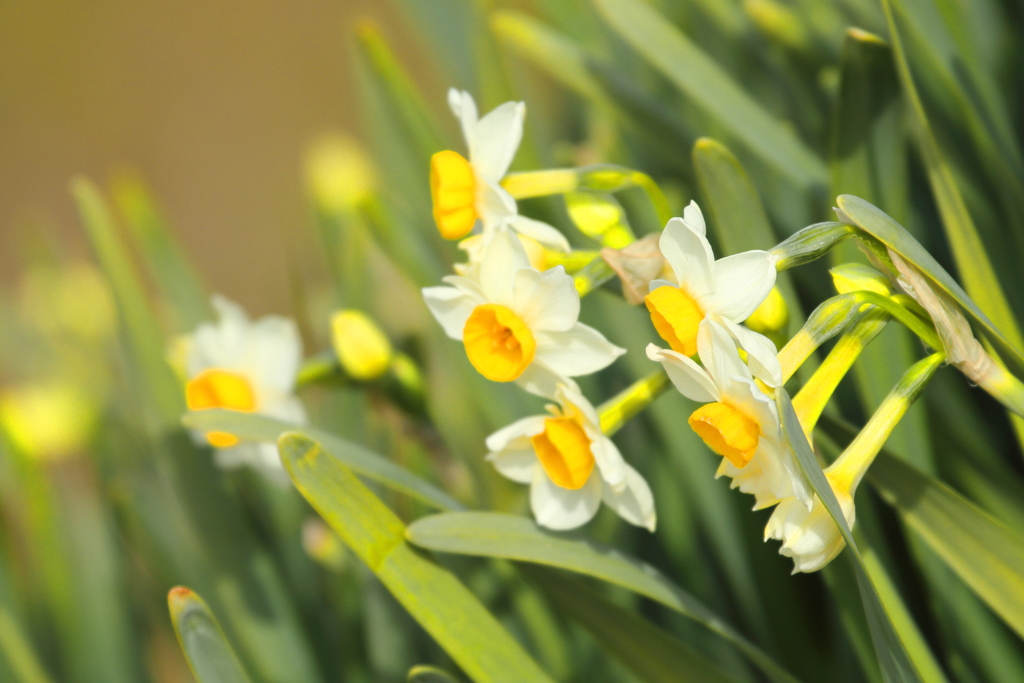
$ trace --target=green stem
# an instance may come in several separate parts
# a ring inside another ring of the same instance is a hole
[[[601,405],[598,410],[602,432],[608,436],[613,435],[626,423],[650,404],[668,388],[669,382],[667,374],[660,370],[634,383],[618,394]]]

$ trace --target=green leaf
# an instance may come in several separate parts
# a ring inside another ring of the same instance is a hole
[[[199,683],[249,683],[250,679],[223,632],[216,618],[203,599],[197,594],[185,587],[175,587],[168,593],[168,604],[172,623],[180,645],[192,672]]]
[[[181,420],[186,427],[204,432],[219,431],[231,434],[242,440],[274,443],[284,432],[295,432],[324,445],[329,455],[360,474],[442,510],[462,510],[463,506],[444,492],[383,457],[358,445],[317,429],[303,427],[263,415],[219,409],[188,412]]]
[[[784,436],[790,445],[799,468],[815,493],[837,525],[848,547],[847,554],[852,558],[857,579],[874,646],[884,680],[888,683],[916,682],[922,680],[895,628],[868,574],[859,550],[833,491],[806,438],[785,388],[779,387],[775,391],[776,403],[778,407]]]
[[[914,237],[885,212],[863,199],[850,195],[842,195],[837,198],[838,206],[854,224],[910,262],[955,300],[982,328],[985,335],[997,348],[1001,357],[1018,377],[1024,377],[1024,355],[1018,350],[1019,345],[1010,341],[964,290]]]
[[[28,639],[10,611],[4,606],[0,605],[0,656],[17,678],[17,683],[50,683],[51,679]]]
[[[282,461],[298,490],[343,540],[367,565],[395,597],[467,674],[477,681],[546,681],[550,679],[472,594],[450,573],[407,544],[404,524],[337,458],[328,457],[322,446],[309,437],[296,433],[286,433],[278,441]]]
[[[670,581],[653,567],[593,541],[545,531],[526,518],[493,512],[455,512],[421,518],[408,527],[407,536],[412,543],[435,551],[501,558],[548,565],[584,574],[618,585],[663,604],[701,624],[738,648],[775,681],[791,681],[795,680],[754,644],[750,642],[703,604]]]
[[[605,649],[617,657],[641,678],[651,683],[685,681],[714,683],[738,680],[682,641],[657,628],[648,621],[617,605],[577,581],[550,570],[532,567],[524,568],[526,576],[539,586],[560,611],[586,628]]]
[[[777,120],[749,95],[710,57],[646,3],[639,0],[594,0],[610,27],[620,35],[685,94],[715,117],[732,135],[761,157],[767,165],[777,168],[801,186],[824,185],[827,176],[826,169],[821,159],[788,128]]]
[[[457,683],[456,679],[446,672],[438,668],[426,665],[418,665],[409,670],[407,679],[408,683]]]

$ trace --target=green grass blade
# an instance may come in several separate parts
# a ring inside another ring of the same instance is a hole
[[[621,36],[684,93],[710,113],[729,133],[762,158],[766,164],[777,169],[801,186],[824,185],[827,177],[825,165],[820,158],[789,129],[777,120],[749,95],[711,58],[648,4],[637,0],[594,0],[610,27]]]
[[[407,683],[457,683],[456,679],[445,671],[431,666],[423,665],[417,665],[408,672]]]
[[[52,680],[25,634],[8,609],[0,605],[0,655],[15,676],[17,683],[50,683]]]
[[[307,428],[263,415],[218,409],[188,412],[182,420],[187,427],[201,431],[223,431],[248,441],[276,442],[282,433],[289,432],[298,433],[322,444],[330,455],[358,473],[428,504],[443,510],[461,510],[463,506],[444,492],[381,456],[356,444],[314,428]]]
[[[550,680],[530,657],[471,593],[450,573],[407,544],[404,524],[336,458],[329,457],[319,443],[301,434],[287,433],[280,438],[279,445],[282,461],[299,491],[343,540],[368,566],[395,597],[468,675],[478,681],[545,681]]]
[[[530,579],[544,590],[545,595],[565,614],[587,629],[606,650],[616,656],[642,679],[651,683],[686,681],[705,683],[721,683],[737,680],[682,641],[670,635],[639,616],[609,601],[580,582],[563,576],[556,572],[531,566],[524,571]]]
[[[725,639],[743,652],[774,681],[791,681],[795,680],[759,648],[749,641],[698,600],[677,586],[653,567],[593,541],[545,531],[526,518],[494,512],[456,512],[421,518],[408,527],[407,536],[412,543],[434,551],[501,558],[547,565],[588,575],[628,589],[658,602],[694,620]]]
[[[855,541],[837,500],[806,438],[785,388],[779,387],[775,391],[784,435],[791,447],[800,470],[837,525],[848,547],[846,552],[852,559],[874,646],[884,680],[888,683],[917,682],[922,679],[886,610],[869,576]]]
[[[190,668],[199,683],[249,683],[250,679],[222,630],[214,614],[199,595],[184,587],[176,587],[168,593],[168,605],[172,623],[180,645]]]

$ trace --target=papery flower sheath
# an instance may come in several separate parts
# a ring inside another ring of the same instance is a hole
[[[579,391],[571,386],[559,385],[555,393],[558,405],[548,405],[549,414],[524,418],[491,435],[487,440],[488,459],[501,474],[514,481],[530,485],[531,507],[538,524],[556,530],[572,529],[587,523],[597,512],[602,501],[629,523],[655,530],[656,518],[652,493],[645,479],[624,460],[614,443],[601,432],[598,413]]]
[[[436,153],[431,160],[431,188],[434,218],[440,232],[447,239],[466,238],[479,223],[482,233],[473,240],[478,244],[467,245],[471,262],[475,253],[488,242],[495,231],[508,228],[547,247],[567,252],[571,248],[565,237],[552,226],[519,215],[516,201],[500,184],[522,140],[525,105],[521,102],[506,102],[482,117],[478,116],[476,104],[469,93],[452,89],[448,93],[449,104],[460,123],[468,150],[468,159],[454,151],[448,150]]]
[[[470,362],[486,378],[501,382],[514,381],[531,393],[553,399],[557,383],[575,385],[569,378],[593,373],[606,367],[626,351],[608,342],[599,331],[579,322],[580,300],[572,279],[561,266],[542,272],[531,267],[521,242],[508,230],[496,234],[485,250],[476,278],[455,275],[443,278],[448,285],[423,289],[425,302],[448,336],[463,343]]]
[[[662,349],[653,344],[647,347],[648,357],[662,364],[676,388],[690,399],[704,404],[689,417],[689,424],[712,450],[724,457],[716,475],[732,478],[732,487],[755,496],[755,509],[768,507],[796,493],[809,501],[792,455],[783,438],[775,402],[756,383],[749,369],[740,358],[734,341],[723,326],[715,322],[708,321],[700,327],[697,339],[697,351],[703,367],[678,351]]]
[[[252,322],[240,306],[216,294],[211,302],[219,317],[219,322],[202,324],[185,341],[186,399],[190,410],[217,408],[268,415],[297,424],[304,424],[307,420],[305,409],[294,393],[295,383],[302,356],[301,343],[295,323],[281,316],[268,316]],[[194,439],[215,447],[217,465],[227,468],[248,464],[284,476],[275,444],[241,442],[233,435],[222,432],[193,432]]]
[[[659,244],[662,254],[674,272],[676,281],[653,280],[645,301],[658,334],[677,352],[685,356],[693,356],[697,351],[698,331],[705,321],[713,321],[725,328],[747,354],[753,374],[770,386],[779,386],[782,378],[775,345],[767,338],[739,324],[755,311],[770,293],[775,282],[777,257],[763,251],[749,251],[716,260],[705,234],[705,221],[697,204],[691,201],[682,218],[671,218],[662,233]]]

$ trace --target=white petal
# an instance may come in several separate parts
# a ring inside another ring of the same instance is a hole
[[[498,472],[507,478],[518,483],[527,484],[531,483],[537,469],[541,469],[535,452],[531,446],[527,448],[510,449],[489,453],[486,459],[494,465]]]
[[[546,223],[518,215],[512,223],[512,227],[517,233],[531,238],[549,248],[566,252],[571,251],[571,246],[566,237],[557,229]]]
[[[454,287],[439,286],[422,289],[422,293],[425,303],[445,332],[450,338],[461,341],[465,325],[474,308],[481,303],[478,299]]]
[[[495,183],[479,177],[476,198],[477,207],[485,233],[499,230],[507,226],[515,219],[518,210],[514,198],[505,190]]]
[[[488,436],[486,440],[486,446],[491,451],[500,451],[512,447],[517,447],[521,445],[512,442],[531,437],[544,431],[544,424],[545,416],[539,415],[520,419]]]
[[[259,412],[297,426],[308,424],[308,417],[304,406],[298,397],[293,394],[290,394],[276,397],[265,404],[260,406]]]
[[[766,337],[728,319],[715,317],[715,322],[722,324],[748,355],[747,363],[752,374],[770,386],[775,387],[782,385],[782,371],[778,359],[778,353],[774,343]]]
[[[758,306],[765,300],[775,283],[777,273],[775,265],[777,258],[764,251],[749,251],[719,259],[712,265],[713,281],[713,294],[708,300],[707,309],[736,322],[741,322],[751,315]]]
[[[595,471],[580,489],[573,490],[560,487],[551,481],[542,467],[536,467],[532,481],[530,495],[531,507],[538,524],[554,530],[566,530],[579,527],[591,520],[599,508],[602,496],[603,482],[599,474]]]
[[[622,518],[633,525],[645,527],[653,533],[656,525],[656,514],[651,489],[643,477],[633,468],[627,464],[625,475],[625,486],[618,490],[606,483],[602,492],[602,497],[605,504],[614,510]]]
[[[482,117],[476,125],[473,143],[470,148],[470,159],[476,171],[485,179],[496,183],[504,176],[515,155],[522,138],[525,106],[522,102],[506,102]]]
[[[561,375],[571,377],[591,374],[608,366],[626,350],[611,343],[598,331],[582,323],[577,323],[565,332],[543,331],[534,332],[536,344],[535,363],[539,362]]]
[[[293,390],[302,358],[301,342],[297,328],[292,320],[278,316],[269,316],[261,319],[250,327],[246,362],[258,392],[267,390],[286,394]]]
[[[556,372],[535,360],[514,382],[529,393],[549,399],[556,400],[559,385],[569,385],[578,391],[578,387],[574,381],[567,377]]]
[[[455,116],[459,119],[465,141],[471,154],[474,144],[474,136],[478,121],[478,116],[475,102],[469,93],[451,88],[448,93],[449,104]]]
[[[555,398],[561,406],[564,414],[581,416],[584,422],[599,431],[599,416],[592,404],[583,395],[574,383],[560,385],[555,392]]]
[[[563,332],[569,330],[578,320],[580,308],[580,298],[571,276],[566,274],[563,267],[559,266],[541,273],[532,269],[522,269],[516,273],[514,285],[514,311],[532,331],[550,331]]]
[[[600,433],[599,429],[585,429],[591,441],[591,451],[595,459],[596,465],[605,484],[615,490],[621,491],[624,485],[629,485],[626,479],[629,467],[615,444],[607,437]]]
[[[725,328],[713,320],[706,318],[700,323],[697,339],[698,354],[702,363],[724,395],[730,383],[736,380],[751,380],[752,376],[749,368],[744,364],[739,356],[735,343]]]
[[[693,230],[682,219],[672,218],[667,224],[660,238],[659,246],[663,255],[670,265],[680,286],[696,299],[701,300],[713,292],[713,270],[714,257],[711,247],[704,235]]]
[[[679,392],[691,400],[703,403],[718,401],[720,395],[717,387],[707,372],[691,359],[677,352],[666,349],[662,349],[654,344],[649,344],[647,348],[647,354],[650,359],[662,364],[670,379]]]
[[[702,235],[706,235],[706,224],[701,210],[695,201],[691,200],[691,202],[684,208],[683,219],[694,231]]]
[[[249,319],[242,308],[221,295],[216,294],[211,297],[212,305],[218,315],[218,321],[214,323],[205,323],[199,326],[191,337],[186,362],[186,370],[191,378],[208,368],[220,368],[225,369],[238,368],[244,365],[248,349],[250,329]]]
[[[481,263],[480,274],[480,284],[488,301],[510,307],[514,306],[513,289],[515,274],[523,268],[529,268],[529,260],[521,243],[510,230],[498,230],[491,238],[487,246]]]

